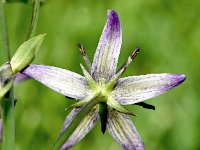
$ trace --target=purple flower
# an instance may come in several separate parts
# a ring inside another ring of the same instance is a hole
[[[136,49],[130,56],[125,64],[117,71],[116,71],[122,40],[122,35],[119,18],[116,12],[112,10],[108,10],[108,19],[100,39],[94,58],[92,65],[89,69],[91,73],[89,73],[81,66],[85,77],[70,71],[51,66],[37,65],[31,65],[23,71],[23,74],[33,78],[54,90],[64,95],[78,100],[78,102],[71,106],[73,109],[64,122],[64,126],[62,132],[66,129],[84,104],[92,100],[96,100],[96,96],[98,95],[99,104],[94,107],[83,119],[79,125],[66,142],[61,149],[64,150],[73,146],[86,136],[86,135],[95,125],[99,118],[102,125],[102,132],[104,133],[107,127],[109,132],[116,141],[126,150],[144,150],[144,145],[142,140],[136,129],[128,115],[133,114],[122,106],[125,105],[143,103],[143,101],[159,95],[177,86],[185,80],[185,76],[181,74],[169,74],[165,73],[161,74],[150,74],[138,76],[131,76],[123,78],[119,77],[123,73],[137,53],[139,49]]]

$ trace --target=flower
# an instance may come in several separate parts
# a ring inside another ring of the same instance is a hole
[[[108,10],[108,19],[100,39],[94,58],[92,65],[89,69],[90,73],[87,72],[85,68],[81,65],[85,77],[70,71],[51,66],[37,65],[31,65],[25,69],[22,73],[42,83],[52,89],[68,97],[81,100],[71,106],[72,110],[65,120],[62,132],[67,128],[73,119],[75,119],[77,114],[83,105],[90,101],[95,100],[99,102],[84,118],[65,143],[61,149],[64,150],[73,146],[86,136],[86,135],[95,125],[100,118],[102,126],[102,132],[105,132],[106,128],[115,140],[126,150],[144,150],[144,145],[142,140],[136,129],[128,115],[133,114],[122,106],[123,105],[136,104],[161,94],[179,85],[185,80],[185,76],[181,74],[169,74],[165,73],[161,74],[150,74],[138,76],[131,76],[120,79],[120,75],[124,72],[128,65],[139,51],[137,47],[133,53],[132,53],[125,64],[121,67],[119,71],[116,71],[122,40],[122,35],[119,18],[116,12],[112,10]],[[81,46],[82,53],[85,57],[84,49]],[[87,64],[89,64],[87,60]]]

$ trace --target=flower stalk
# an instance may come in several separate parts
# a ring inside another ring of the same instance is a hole
[[[40,0],[34,0],[33,2],[33,6],[32,15],[31,24],[29,30],[28,37],[27,35],[27,40],[33,37],[34,36],[35,36],[37,26],[39,17],[39,12],[40,4]]]
[[[4,63],[0,68],[0,96],[1,114],[3,122],[3,129],[2,150],[14,150],[15,148],[15,126],[14,109],[14,105],[15,101],[14,96],[13,83],[15,75],[22,70],[28,65],[30,64],[35,57],[36,54],[43,40],[45,35],[40,35],[34,38],[31,38],[35,35],[39,14],[39,12],[40,0],[35,0],[33,3],[33,10],[31,23],[29,32],[27,37],[28,41],[25,42],[20,46],[12,59],[11,59],[10,55],[7,29],[6,18],[4,7],[5,3],[3,0],[0,0],[0,52],[1,56],[5,56],[0,60],[8,63]]]
[[[10,59],[9,44],[7,30],[6,18],[5,14],[4,5],[5,5],[3,0],[0,0],[0,47],[1,61],[6,62],[4,61],[9,61]],[[5,57],[1,57],[3,56],[5,55]]]
[[[3,135],[2,150],[14,150],[15,146],[15,127],[14,110],[14,98],[13,89],[11,89],[8,93],[8,98],[4,97],[1,106],[1,113],[3,121]]]
[[[15,146],[15,128],[14,109],[14,97],[13,88],[11,88],[9,92],[7,94],[7,99],[6,97],[4,98],[3,99],[1,103],[1,110],[3,121],[3,129],[4,129],[3,133],[3,137],[2,150],[13,150]],[[10,61],[10,55],[9,46],[7,29],[6,22],[6,18],[4,9],[4,5],[3,0],[1,0],[0,3],[0,33],[1,39],[0,37],[1,44],[0,48],[2,49],[0,50],[5,52],[3,56],[5,55],[6,61]]]
[[[52,150],[60,150],[60,149],[62,146],[66,141],[66,139],[70,139],[69,138],[74,131],[78,126],[86,115],[99,103],[102,97],[100,93],[98,94],[92,99],[82,107],[76,116],[77,117],[73,119],[66,130],[63,131],[58,138],[52,148]]]

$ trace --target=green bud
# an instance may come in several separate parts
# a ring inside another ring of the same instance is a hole
[[[34,37],[26,41],[19,47],[14,55],[11,60],[11,66],[14,74],[21,71],[31,63],[34,59],[39,50],[42,43],[46,34],[41,34],[39,35]]]
[[[0,68],[0,99],[10,90],[13,84],[13,75],[10,63],[7,63],[3,64]]]

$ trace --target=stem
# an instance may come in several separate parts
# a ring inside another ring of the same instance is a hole
[[[27,39],[29,39],[35,35],[38,22],[39,16],[40,1],[41,0],[34,0],[33,3],[33,8],[32,13],[31,24],[29,29],[29,33],[28,34]]]
[[[5,62],[5,61],[9,61],[10,59],[9,43],[8,38],[7,27],[5,13],[4,7],[3,0],[0,0],[0,51],[1,57],[3,56],[7,56],[4,59],[4,61],[3,58],[2,57],[1,60],[1,61]]]
[[[15,148],[15,127],[14,110],[14,103],[13,90],[12,90],[7,94],[9,94],[9,98],[4,98],[1,106],[2,106],[1,110],[3,122],[3,138],[2,149],[5,150],[14,150]]]
[[[56,141],[52,149],[53,150],[60,150],[62,146],[67,140],[70,136],[80,123],[84,117],[88,114],[91,109],[99,103],[99,100],[97,99],[100,99],[98,95],[97,97],[93,98],[95,99],[90,101],[85,105],[84,105],[77,115],[72,121],[66,129],[66,130],[62,132]]]
[[[13,88],[11,88],[7,94],[2,100],[1,105],[1,110],[3,122],[3,144],[2,146],[3,150],[14,150],[15,148],[15,127],[14,108],[14,99]],[[1,61],[6,61],[10,62],[10,56],[9,43],[7,30],[6,19],[5,13],[3,0],[0,0],[0,55],[3,56],[5,55],[7,59],[5,60],[1,59]],[[40,0],[35,0],[33,3],[33,10],[31,23],[29,31],[27,38],[29,39],[29,38],[33,37],[36,31],[37,24],[39,15],[39,12]]]
[[[13,88],[11,88],[11,90],[7,93],[8,97],[7,98],[3,98],[3,100],[1,104],[2,115],[3,123],[3,139],[2,150],[14,150],[15,146],[15,127],[14,108],[14,101],[13,92]],[[6,61],[10,62],[10,56],[9,43],[7,30],[6,19],[5,13],[3,0],[0,0],[0,43],[0,51],[4,51],[4,55],[0,55],[3,56],[5,55]]]

